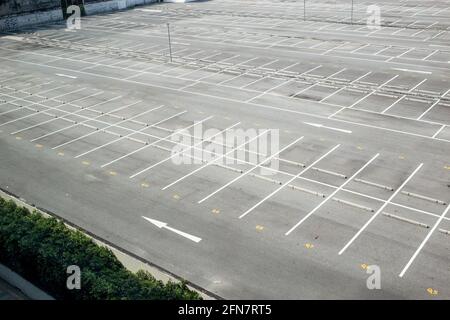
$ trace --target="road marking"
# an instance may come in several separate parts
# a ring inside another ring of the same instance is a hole
[[[337,188],[326,198],[318,205],[303,218],[295,225],[288,231],[284,235],[287,236],[305,221],[321,207],[329,200],[331,199],[341,190],[349,183],[359,174],[369,165],[379,156],[379,152],[367,162],[355,173],[347,180],[340,186]]]
[[[117,172],[113,171],[109,171],[108,173],[113,176],[116,176],[117,174]]]
[[[137,118],[142,115],[153,111],[162,107],[163,106],[160,106],[143,112],[139,114],[125,120],[120,121],[117,123],[108,125],[100,130],[96,130],[87,134],[83,135],[79,137],[63,143],[52,148],[52,149],[56,149],[72,143],[80,140],[97,133],[105,130],[111,127],[114,127],[120,124],[134,119]],[[159,124],[159,122],[157,122],[147,127],[147,126],[137,131],[133,130],[131,133],[109,142],[105,144],[92,149],[79,155],[75,156],[75,158],[78,158],[92,152],[104,147],[129,136],[137,133],[157,124]],[[180,114],[183,113],[185,112],[181,112]]]
[[[443,167],[445,168],[443,169],[450,170],[450,165],[448,165]]]
[[[78,73],[97,77],[138,84],[150,87],[166,89],[167,90],[179,92],[185,92],[191,94],[207,97],[212,97],[216,99],[241,103],[242,101],[230,98],[215,96],[210,94],[186,91],[156,84],[148,84],[136,81],[109,76],[97,74],[91,72],[81,71],[75,71]],[[334,121],[341,122],[363,127],[370,128],[403,134],[418,137],[450,143],[450,140],[428,136],[426,135],[410,132],[382,127],[368,124],[360,123],[348,120],[338,119],[331,119]],[[255,103],[248,103],[248,104],[262,108],[269,109],[278,110],[286,112],[307,115],[316,118],[327,119],[329,118],[317,114],[304,112],[295,110],[292,110],[274,106]],[[51,66],[33,62],[25,61],[2,57],[0,59],[43,67],[53,69],[73,71],[63,67]],[[9,49],[6,50],[15,51],[19,50]]]
[[[184,128],[179,129],[172,133],[166,136],[161,138],[162,137],[153,136],[158,139],[153,142],[135,150],[122,156],[102,165],[102,168],[110,165],[125,158],[130,156],[147,148],[154,145],[159,142],[164,141],[168,141],[173,143],[175,142],[167,139],[177,134],[206,121],[214,117],[210,116],[206,118],[192,124]],[[133,175],[129,177],[131,179],[137,176],[150,169],[152,167],[148,167]],[[181,151],[184,152],[185,150]]]
[[[153,219],[147,218],[149,217],[142,216],[142,218],[143,218],[151,223],[161,229],[166,229],[175,233],[190,240],[194,242],[199,243],[202,239],[198,237],[192,235],[179,230],[171,227],[169,227],[167,223],[163,222]]]
[[[197,172],[214,163],[228,155],[234,152],[244,146],[248,144],[254,140],[258,139],[263,135],[269,132],[269,130],[264,130],[263,132],[243,143],[236,147],[234,147],[229,151],[222,155],[221,155],[213,160],[210,161],[198,168],[178,179],[162,188],[162,190],[165,190],[169,188],[179,182],[196,173]]]
[[[265,163],[269,161],[274,157],[278,155],[296,143],[304,138],[305,137],[300,137],[277,152],[271,155],[271,156],[264,160],[259,163],[252,168],[247,171],[214,191],[199,201],[198,200],[198,204],[200,204],[214,195],[227,187],[236,181],[242,178],[257,168],[262,166]]]
[[[399,277],[403,277],[406,272],[414,261],[420,252],[439,225],[449,211],[450,209],[450,205],[448,205],[446,209],[439,218],[434,225],[420,245],[417,249],[404,268],[399,275]]]
[[[22,137],[18,136],[16,136],[17,141],[18,140],[22,140]]]
[[[432,288],[428,288],[427,291],[430,295],[438,295],[439,291],[438,293],[438,290]]]
[[[306,243],[305,246],[305,248],[310,249],[314,248],[314,245],[310,243]]]
[[[41,148],[44,146],[41,144],[36,144],[35,147],[37,148]]]
[[[367,270],[368,266],[366,263],[361,264],[360,266],[363,270]]]
[[[414,176],[414,175],[422,168],[423,164],[422,162],[413,172],[402,184],[389,198],[377,211],[363,226],[341,250],[340,249],[339,255],[342,255],[345,251],[359,236],[368,226],[385,208],[386,206],[390,204],[390,203],[401,190]]]
[[[54,75],[56,75],[56,76],[69,78],[74,79],[78,79],[76,78],[78,77],[69,75],[63,74],[58,73]]]
[[[58,152],[58,156],[63,156],[66,155],[62,152]]]
[[[214,209],[213,208],[212,213],[217,214],[221,213],[220,212],[220,210],[218,209]]]
[[[428,71],[415,70],[399,68],[393,68],[391,69],[405,72],[408,72],[424,74],[432,74],[432,72]]]
[[[86,166],[90,165],[90,162],[88,161],[82,161],[82,164]]]
[[[342,132],[350,134],[353,132],[351,130],[347,130],[333,127],[328,127],[321,124],[314,123],[304,122],[305,124],[319,128],[323,128],[336,131]]]
[[[258,231],[263,231],[264,230],[264,226],[258,225],[256,227],[257,232]]]
[[[317,159],[312,163],[301,171],[301,172],[294,176],[275,190],[256,204],[245,212],[240,216],[239,215],[239,219],[241,219],[260,205],[279,191],[296,179],[315,165],[331,153],[341,146],[339,143],[326,153]]]
[[[145,182],[143,182],[142,184],[141,182],[141,187],[146,188],[150,187],[149,186],[149,184]]]
[[[180,198],[181,197],[177,194],[174,194],[173,197],[174,199],[179,200]]]

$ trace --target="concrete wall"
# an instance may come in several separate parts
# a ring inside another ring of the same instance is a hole
[[[24,14],[33,12],[38,11],[42,11],[54,9],[61,7],[61,0],[0,0],[0,17],[12,15],[17,14]]]
[[[0,31],[8,31],[19,30],[24,27],[51,22],[63,20],[63,15],[61,7],[61,0],[0,0],[0,27]],[[138,5],[148,4],[161,1],[157,0],[85,0],[85,11],[87,15],[109,12],[131,8]],[[66,1],[70,3],[71,0]]]

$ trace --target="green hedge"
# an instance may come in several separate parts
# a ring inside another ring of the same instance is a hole
[[[167,299],[171,300],[192,299],[200,299],[199,294],[189,289],[184,282],[178,283],[170,282],[166,284],[156,280],[149,272],[140,271],[135,274],[129,271],[123,266],[109,249],[97,245],[89,238],[80,232],[69,229],[61,222],[53,218],[46,218],[36,212],[31,213],[25,208],[19,207],[13,202],[0,198],[0,262],[21,275],[57,299],[78,300],[116,300]],[[71,265],[78,265],[81,270],[81,290],[68,290],[66,284],[68,275],[66,268]]]

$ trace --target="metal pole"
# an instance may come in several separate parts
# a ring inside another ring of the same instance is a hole
[[[172,59],[172,52],[171,43],[170,30],[170,26],[168,22],[167,24],[168,34],[169,48],[170,58],[170,62],[174,61]]]
[[[306,0],[304,0],[304,21],[306,21]]]
[[[352,0],[351,9],[351,24],[353,24],[353,12],[354,4],[354,0]]]

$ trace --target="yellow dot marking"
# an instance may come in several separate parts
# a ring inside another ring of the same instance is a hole
[[[82,164],[87,166],[90,165],[90,162],[86,161],[82,161]]]
[[[401,154],[398,158],[402,160],[403,160],[406,158],[402,155]]]
[[[305,248],[310,249],[314,248],[314,245],[310,243],[306,243],[305,246]]]
[[[264,227],[260,225],[257,225],[256,228],[257,231],[263,231],[264,229]]]
[[[18,140],[22,140],[22,137],[18,136],[15,138]]]
[[[145,183],[141,183],[141,187],[146,188],[150,187],[149,186],[149,184],[144,182]]]
[[[221,213],[220,212],[220,210],[218,209],[214,209],[213,208],[212,213],[217,214]]]
[[[358,151],[359,150],[363,150],[364,148],[360,146],[357,146]]]
[[[41,148],[44,146],[41,144],[36,144],[36,146],[35,144],[36,148]]]
[[[114,171],[109,171],[109,174],[113,176],[116,176],[118,174]]]
[[[366,270],[368,267],[368,265],[364,263],[365,264],[362,264],[360,265],[362,269]]]
[[[180,199],[180,196],[176,194],[172,196],[174,197],[173,198],[177,200]]]
[[[427,291],[430,295],[438,295],[438,290],[432,288],[428,288]]]
[[[450,165],[448,165],[443,167],[445,168],[443,169],[450,170]]]
[[[59,152],[58,155],[59,156],[64,156],[64,153],[63,152]]]

